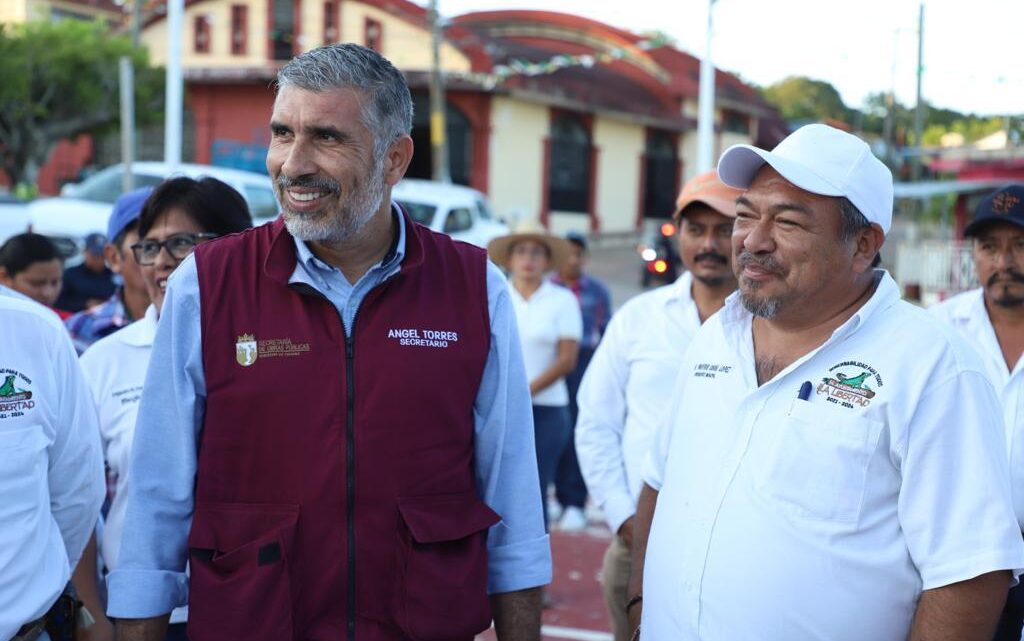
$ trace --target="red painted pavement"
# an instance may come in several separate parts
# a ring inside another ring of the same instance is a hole
[[[597,641],[602,638],[611,639],[609,623],[599,580],[603,556],[610,539],[610,534],[605,527],[590,526],[586,531],[578,533],[552,532],[551,537],[553,560],[553,583],[547,588],[552,606],[543,612],[544,641],[552,641],[569,639]],[[493,628],[478,637],[478,641],[495,641]]]

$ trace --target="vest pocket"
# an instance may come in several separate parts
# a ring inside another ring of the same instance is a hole
[[[398,498],[398,508],[405,526],[401,532],[397,566],[396,623],[413,641],[455,641],[471,638],[491,625],[491,611],[486,589],[488,575],[486,541],[487,528],[500,521],[500,517],[479,499],[475,491],[440,495]]]
[[[279,641],[293,638],[291,597],[289,583],[288,562],[299,512],[298,506],[283,504],[206,503],[197,501],[189,540],[191,577],[190,583],[188,635],[191,641],[231,641],[235,639],[249,641]]]

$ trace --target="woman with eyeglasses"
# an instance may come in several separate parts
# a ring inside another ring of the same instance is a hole
[[[97,620],[89,639],[113,639],[113,629],[107,618],[98,587],[97,546],[106,572],[112,571],[117,565],[127,498],[128,468],[139,402],[150,358],[152,344],[168,280],[176,267],[191,254],[197,244],[225,235],[242,231],[253,224],[247,205],[239,193],[221,181],[208,177],[197,180],[181,176],[160,183],[143,206],[139,220],[139,241],[131,246],[152,303],[143,318],[93,344],[81,357],[81,364],[92,391],[98,413],[104,453],[113,487],[113,494],[101,536],[91,541],[73,578],[80,597]],[[172,613],[167,640],[185,639],[186,607]],[[159,367],[171,367],[170,362]]]

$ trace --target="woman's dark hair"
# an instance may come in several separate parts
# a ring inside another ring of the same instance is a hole
[[[8,276],[12,277],[28,268],[36,262],[48,262],[55,259],[64,260],[54,244],[45,236],[33,233],[23,233],[9,238],[0,248],[0,267],[4,268]]]
[[[179,209],[193,220],[204,232],[225,235],[242,231],[252,226],[252,219],[246,202],[236,190],[223,182],[211,177],[204,177],[198,180],[187,177],[176,177],[164,181],[158,185],[143,205],[139,218],[139,237],[145,237],[161,215],[175,208]]]

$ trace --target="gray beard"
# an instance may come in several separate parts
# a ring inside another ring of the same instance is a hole
[[[384,196],[384,163],[380,163],[371,174],[369,182],[352,192],[347,202],[343,204],[337,213],[325,210],[302,215],[284,211],[285,226],[292,236],[306,242],[313,241],[340,243],[356,237],[379,210]]]
[[[748,311],[755,316],[770,319],[774,318],[778,313],[780,309],[782,301],[778,298],[760,298],[741,291],[740,296],[741,302]]]

